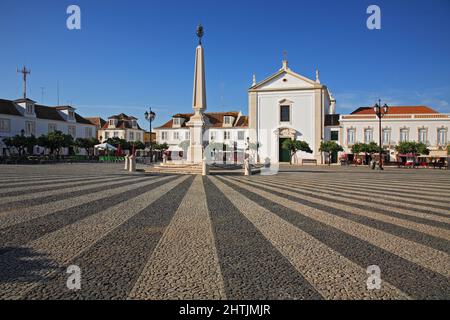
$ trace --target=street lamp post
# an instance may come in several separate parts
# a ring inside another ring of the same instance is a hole
[[[153,159],[153,155],[152,136],[152,122],[155,118],[156,114],[152,111],[151,107],[149,107],[149,111],[146,111],[144,115],[145,115],[145,119],[149,122],[149,126],[150,142],[150,161],[151,163]]]
[[[383,116],[387,114],[389,110],[389,106],[385,103],[382,107],[381,105],[381,101],[379,98],[378,104],[377,102],[373,108],[375,113],[379,120],[379,168],[380,170],[384,170],[383,165],[383,161],[382,157],[383,153],[382,138],[382,120]]]

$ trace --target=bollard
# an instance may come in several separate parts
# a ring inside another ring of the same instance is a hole
[[[127,155],[123,158],[125,158],[125,163],[124,170],[128,171],[129,169],[129,156]]]
[[[136,170],[136,160],[134,155],[131,155],[129,158],[129,172],[135,172]]]
[[[249,176],[251,175],[251,171],[250,166],[249,159],[245,159],[244,162],[244,174],[245,176]]]
[[[206,158],[203,158],[202,165],[202,175],[205,176],[209,174],[209,170],[206,160]]]

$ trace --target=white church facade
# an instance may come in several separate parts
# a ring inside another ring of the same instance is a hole
[[[289,152],[281,147],[284,139],[294,139],[306,141],[314,153],[297,152],[295,161],[300,162],[305,159],[310,159],[315,161],[319,164],[323,163],[323,156],[319,151],[320,145],[327,135],[330,128],[326,128],[325,123],[327,116],[334,114],[335,110],[335,100],[326,86],[320,83],[318,70],[316,73],[316,79],[312,80],[292,71],[288,66],[288,62],[284,59],[281,70],[257,83],[254,78],[252,87],[248,91],[249,121],[249,132],[251,141],[257,141],[257,162],[269,163],[289,162]]]

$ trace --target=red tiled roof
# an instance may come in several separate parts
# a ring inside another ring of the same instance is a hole
[[[172,117],[175,118],[183,118],[187,119],[185,118],[189,119],[193,114],[192,113],[190,114],[183,114],[180,113],[176,114]]]
[[[136,120],[138,119],[133,116],[129,116],[123,113],[121,113],[117,115],[114,115],[108,118],[108,119],[112,119],[129,120]]]
[[[205,115],[208,119],[212,127],[223,127],[223,120],[224,116],[232,116],[235,118],[235,122],[232,127],[244,127],[248,126],[248,116],[241,116],[238,120],[239,112],[235,111],[230,112],[217,112],[205,113]],[[193,113],[185,114],[178,113],[172,117],[179,118],[184,118],[186,121],[180,127],[186,127],[186,122],[188,122]],[[173,128],[173,118],[161,126],[155,129]]]
[[[77,113],[75,113],[75,119],[77,123],[88,124],[88,125],[92,125],[92,123],[87,119],[83,117]]]
[[[116,126],[112,128],[109,128],[109,123],[107,122],[105,122],[101,129],[133,129],[129,122],[127,121],[119,120]],[[143,130],[140,126],[138,126],[140,125],[136,123],[137,127],[134,129]]]
[[[248,116],[241,116],[235,126],[238,127],[248,127]]]
[[[223,127],[224,117],[225,116],[230,116],[234,117],[235,122],[236,121],[239,114],[239,112],[235,112],[233,111],[231,112],[225,112],[209,113],[205,113],[205,114],[209,119],[212,127]],[[234,122],[233,125],[234,127]]]
[[[84,119],[86,119],[92,124],[93,124],[99,128],[103,127],[106,122],[105,120],[100,117],[87,117]]]
[[[431,114],[438,113],[438,112],[431,108],[426,106],[391,106],[390,105],[388,114]],[[373,107],[360,107],[351,113],[351,115],[362,115],[375,114]]]

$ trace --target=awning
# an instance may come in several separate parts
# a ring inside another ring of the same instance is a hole
[[[95,149],[108,150],[113,150],[113,151],[117,150],[117,148],[107,143],[102,143],[104,144],[99,144],[94,146]]]
[[[185,151],[179,146],[178,145],[174,146],[170,146],[168,150],[169,151],[177,152],[181,151]]]
[[[444,158],[448,156],[447,151],[445,150],[433,150],[432,152],[431,150],[428,156],[431,157],[440,158]]]
[[[401,157],[411,157],[409,158],[413,157],[420,156],[419,154],[409,153],[407,154],[399,154],[396,156]]]

